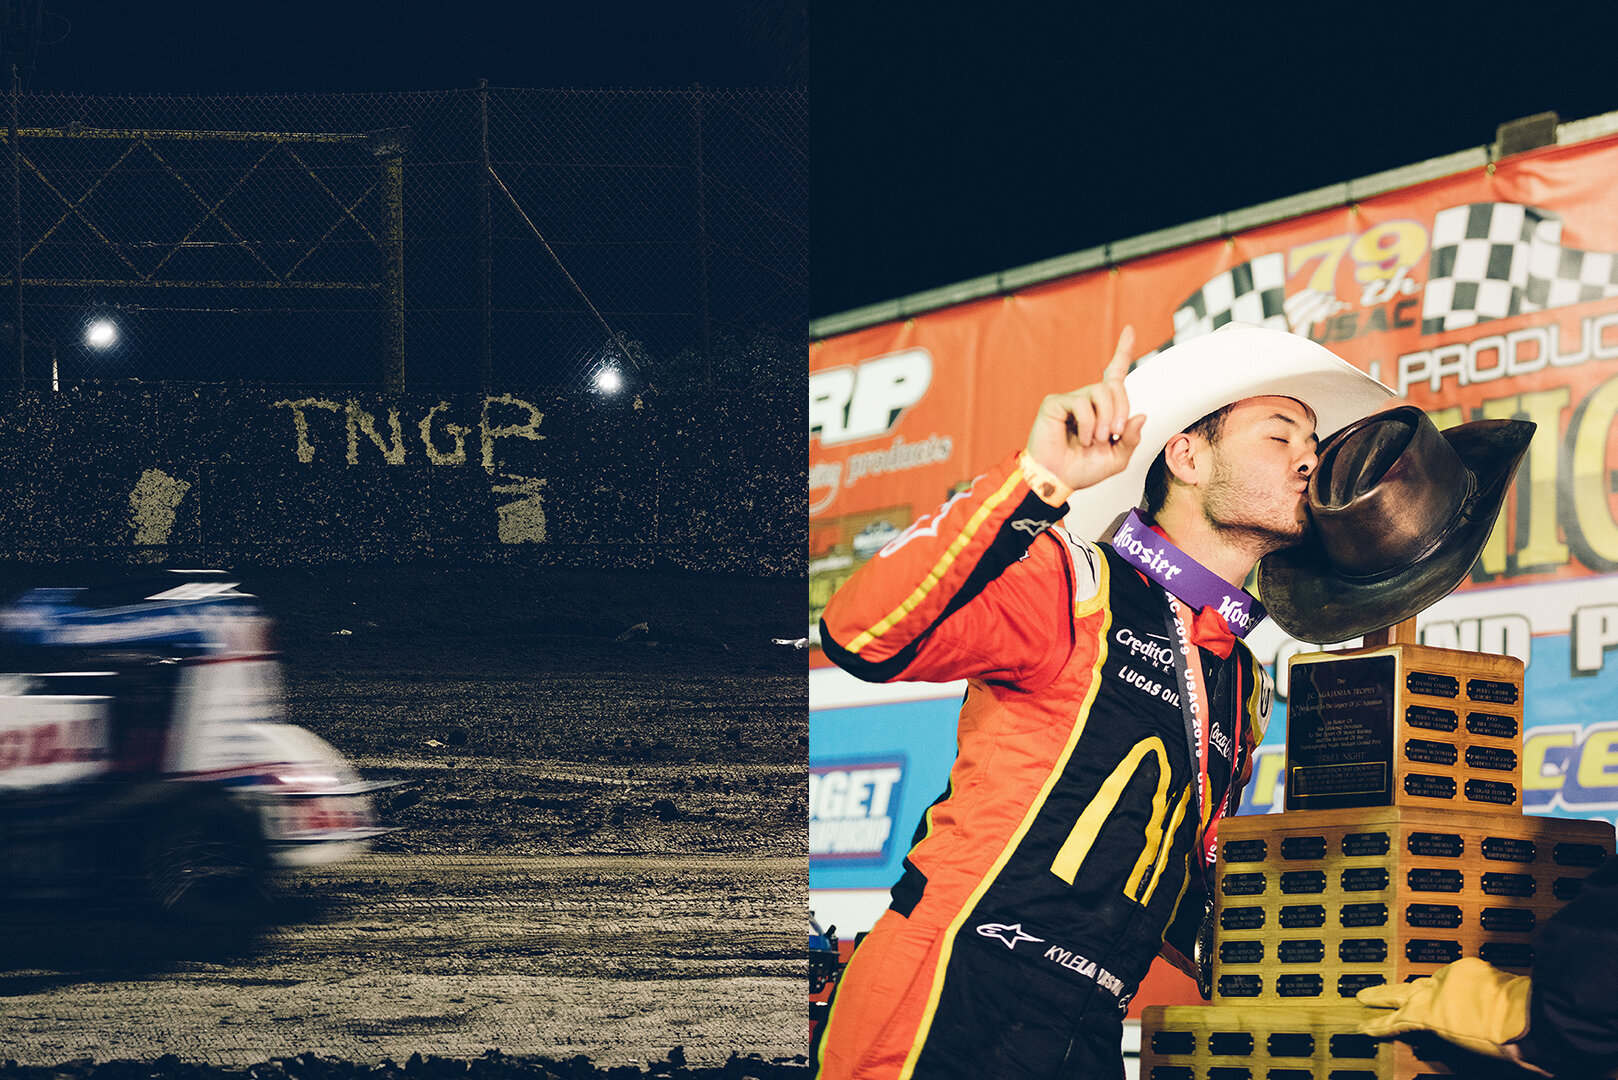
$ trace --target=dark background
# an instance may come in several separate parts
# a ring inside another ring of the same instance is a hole
[[[680,5],[651,0],[562,5],[504,0],[448,5],[423,0],[217,4],[191,0],[145,5],[49,0],[42,43],[24,90],[97,94],[201,94],[470,88],[485,77],[491,85],[537,87],[812,86],[812,315],[825,315],[1487,143],[1501,122],[1550,109],[1571,120],[1618,109],[1618,84],[1608,43],[1618,15],[1592,4],[1334,5],[1049,4],[1024,0],[891,0],[875,5],[847,0],[722,0]]]
[[[19,59],[24,330],[33,389],[57,369],[62,382],[139,380],[374,383],[378,352],[397,359],[390,319],[402,294],[405,385],[457,389],[546,385],[585,390],[604,366],[638,376],[632,389],[677,385],[699,370],[708,385],[722,385],[726,358],[802,344],[807,311],[806,6],[801,2],[671,4],[638,0],[582,5],[358,0],[217,5],[185,0],[142,6],[71,0],[7,0],[0,13],[40,15],[33,39],[0,18],[0,93],[12,59]],[[402,213],[390,217],[373,138],[401,146]],[[174,140],[165,132],[338,133],[346,145],[219,136]],[[389,229],[403,220],[403,290],[381,283]],[[120,331],[113,349],[92,349],[82,342],[90,320],[110,313]],[[492,315],[480,316],[480,259],[492,264]],[[484,192],[479,127],[484,123],[495,182]],[[494,360],[479,352],[479,325],[488,327]],[[144,144],[105,133],[158,133]]]
[[[191,94],[466,89],[486,77],[493,86],[548,87],[626,87],[802,85],[807,70],[806,5],[802,0],[711,0],[683,5],[654,0],[612,0],[572,4],[495,0],[457,3],[440,0],[247,0],[229,5],[200,0],[168,0],[151,4],[121,4],[98,0],[46,0],[45,37],[23,89],[101,94]]]
[[[686,6],[635,0],[591,4],[378,2],[120,5],[69,0],[9,0],[0,13],[40,13],[36,44],[0,19],[0,57],[19,68],[25,361],[18,401],[0,403],[0,452],[16,482],[0,510],[0,535],[23,562],[201,560],[213,564],[508,560],[544,566],[650,567],[775,576],[801,571],[804,485],[801,444],[807,288],[804,5],[723,1]],[[439,470],[421,453],[298,459],[284,402],[319,398],[324,420],[358,407],[384,426],[401,410],[411,423],[452,398],[463,427],[481,414],[473,393],[543,401],[545,435],[525,445],[539,454]],[[130,492],[158,471],[186,486],[173,531],[155,544],[131,545]],[[501,541],[491,532],[521,486],[542,491],[549,528],[542,540]],[[92,351],[79,326],[104,311],[120,325],[117,345]],[[480,110],[497,188],[480,214]],[[294,133],[340,134],[347,158]],[[595,374],[621,369],[623,393],[596,389]],[[480,238],[488,242],[488,307],[479,293]],[[11,361],[12,326],[0,325],[0,367]],[[390,159],[398,214],[384,213]],[[664,546],[657,523],[667,519],[681,536]],[[480,364],[479,315],[493,345]],[[385,282],[397,251],[402,288]],[[237,144],[220,133],[266,133]]]
[[[812,10],[812,316],[824,316],[1492,142],[1499,123],[1552,109],[1565,121],[1618,109],[1618,73],[1610,47],[1616,15],[1605,5],[1479,3],[1464,5],[1073,3],[896,0],[879,4],[816,0]]]

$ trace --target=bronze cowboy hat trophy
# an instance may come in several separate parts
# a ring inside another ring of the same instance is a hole
[[[1364,417],[1332,435],[1319,447],[1317,467],[1307,486],[1311,526],[1302,544],[1266,556],[1260,563],[1257,587],[1273,621],[1296,639],[1314,643],[1342,642],[1404,621],[1447,595],[1466,577],[1491,533],[1510,483],[1535,431],[1533,422],[1485,419],[1439,431],[1422,409],[1406,404]]]

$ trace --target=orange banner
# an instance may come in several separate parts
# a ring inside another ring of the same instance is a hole
[[[1614,497],[1615,421],[1618,416],[1618,205],[1610,181],[1618,172],[1618,137],[1541,150],[1362,201],[990,298],[814,342],[810,348],[810,625],[836,587],[890,538],[992,462],[1022,445],[1041,397],[1094,382],[1126,323],[1135,326],[1140,347],[1158,349],[1234,320],[1284,328],[1319,341],[1434,415],[1440,427],[1478,418],[1521,416],[1540,425],[1508,506],[1467,587],[1542,582],[1618,571],[1618,503]]]

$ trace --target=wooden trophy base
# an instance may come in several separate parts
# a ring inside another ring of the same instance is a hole
[[[1577,893],[1581,880],[1614,851],[1614,830],[1609,822],[1396,807],[1240,816],[1221,823],[1216,883],[1217,944],[1212,961],[1215,1004],[1351,1003],[1360,988],[1423,976],[1463,956],[1476,956],[1513,973],[1526,974],[1531,966],[1533,931]]]
[[[1614,827],[1608,822],[1521,815],[1523,664],[1514,658],[1416,645],[1414,619],[1372,636],[1361,649],[1293,658],[1287,720],[1287,813],[1228,818],[1220,825],[1215,886],[1214,1001],[1210,1006],[1157,1006],[1144,1010],[1140,1080],[1410,1080],[1451,1075],[1486,1080],[1525,1075],[1512,1064],[1467,1053],[1432,1036],[1386,1041],[1357,1034],[1358,1025],[1383,1011],[1360,1006],[1354,997],[1361,988],[1419,978],[1465,956],[1477,956],[1509,972],[1527,974],[1533,961],[1533,934],[1614,850]]]

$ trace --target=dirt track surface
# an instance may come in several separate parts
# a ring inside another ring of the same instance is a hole
[[[300,874],[283,887],[283,922],[253,947],[231,949],[103,916],[23,909],[4,913],[13,932],[0,950],[0,1058],[35,1065],[176,1055],[184,1061],[235,1067],[306,1053],[367,1064],[419,1054],[470,1060],[491,1051],[644,1067],[679,1048],[691,1065],[720,1065],[739,1055],[786,1062],[806,1051],[806,665],[801,651],[770,639],[794,636],[801,619],[801,582],[580,572],[387,568],[243,575],[278,618],[288,665],[288,716],[335,744],[369,777],[398,782],[378,797],[385,822],[400,827],[365,858]]]
[[[6,975],[0,977],[4,1057],[39,1065],[83,1058],[152,1060],[168,1052],[219,1066],[246,1066],[280,1053],[310,1052],[351,1061],[405,1060],[417,1052],[470,1059],[494,1048],[512,1055],[589,1056],[599,1065],[647,1064],[680,1044],[692,1064],[722,1064],[734,1048],[756,1052],[767,1060],[803,1053],[803,945],[778,915],[802,893],[796,859],[443,856],[374,856],[305,875],[284,902],[286,921],[254,945],[229,949],[110,917],[62,920],[41,909],[12,911]]]

